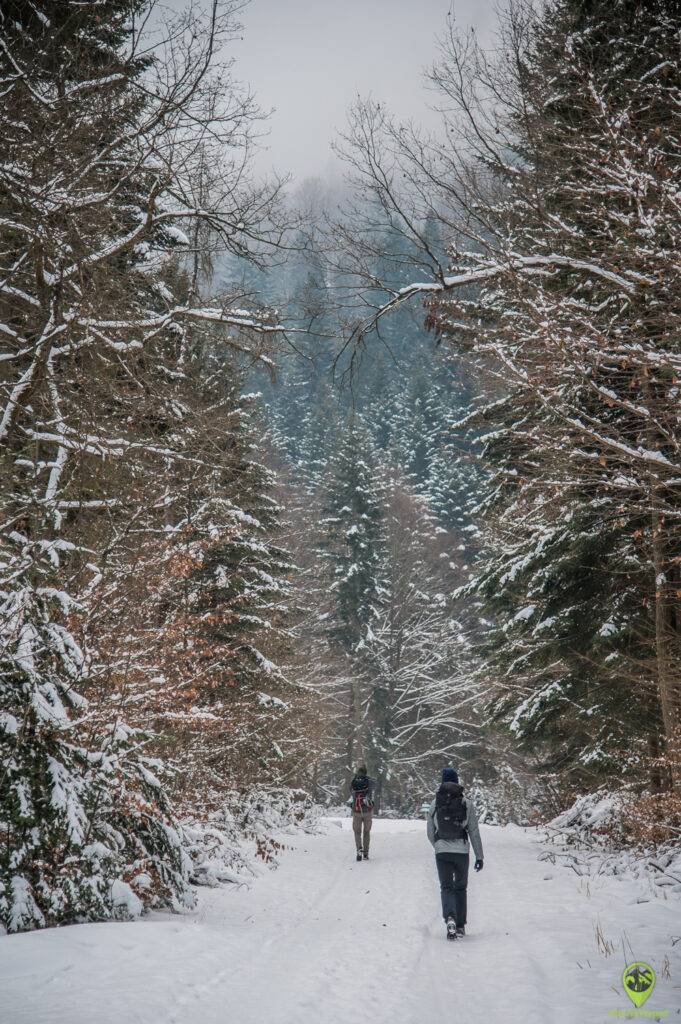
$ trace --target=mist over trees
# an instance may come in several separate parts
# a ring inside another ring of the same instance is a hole
[[[125,915],[125,901],[180,910],[192,901],[185,816],[218,814],[228,792],[263,785],[299,788],[327,805],[341,804],[354,766],[367,762],[383,812],[416,813],[442,764],[455,763],[491,814],[527,819],[533,808],[564,807],[582,792],[628,787],[639,796],[631,834],[669,838],[681,819],[681,593],[679,535],[679,110],[680,4],[555,0],[540,7],[514,1],[500,16],[500,45],[494,54],[448,22],[430,76],[443,127],[431,138],[370,100],[359,100],[337,145],[350,174],[342,189],[309,181],[292,197],[284,180],[259,180],[251,156],[264,117],[228,62],[241,4],[189,5],[168,25],[148,0],[106,0],[100,3],[10,0],[0,11],[3,157],[0,167],[0,431],[3,483],[0,499],[0,919],[9,931]]]

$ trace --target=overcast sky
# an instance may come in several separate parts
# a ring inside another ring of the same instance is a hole
[[[330,173],[335,167],[329,145],[336,129],[344,126],[346,110],[357,94],[374,96],[402,118],[410,118],[430,124],[435,120],[427,105],[433,100],[422,80],[423,69],[433,62],[436,52],[436,37],[444,32],[450,7],[460,27],[475,26],[483,43],[489,40],[495,23],[494,0],[382,0],[252,0],[242,14],[244,37],[232,51],[237,60],[236,76],[252,86],[263,108],[275,108],[261,168],[293,173],[296,179]]]

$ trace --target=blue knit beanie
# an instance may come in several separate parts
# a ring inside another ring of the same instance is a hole
[[[446,767],[442,769],[441,776],[441,781],[443,784],[448,782],[457,783],[459,782],[459,778],[457,773],[455,769],[450,767]]]

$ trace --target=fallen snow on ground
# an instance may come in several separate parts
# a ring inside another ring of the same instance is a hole
[[[244,885],[199,891],[198,910],[186,916],[154,914],[138,922],[85,925],[0,937],[0,1020],[5,1024],[352,1024],[588,1024],[614,1019],[608,1011],[633,1009],[619,982],[624,962],[644,959],[657,971],[658,983],[644,1010],[669,1010],[669,1020],[681,1020],[681,904],[677,898],[652,897],[636,880],[608,877],[584,879],[567,869],[541,863],[534,829],[481,827],[486,856],[484,872],[470,879],[468,936],[450,944],[443,938],[436,875],[423,821],[376,820],[372,836],[372,860],[356,864],[350,819],[333,820],[319,834],[290,836],[279,867]]]

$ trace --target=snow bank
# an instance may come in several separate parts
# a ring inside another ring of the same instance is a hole
[[[634,821],[636,802],[640,799],[635,793],[598,791],[578,798],[570,807],[544,826],[542,834],[543,851],[539,859],[562,864],[572,869],[577,875],[591,877],[607,875],[638,880],[643,882],[651,895],[681,894],[681,849],[678,844],[669,842],[658,845],[633,843],[626,826]]]
[[[215,886],[227,883],[247,884],[252,877],[260,873],[264,865],[276,866],[279,851],[285,847],[285,836],[300,830],[312,832],[317,830],[323,810],[312,802],[305,792],[295,789],[258,787],[246,793],[229,793],[221,807],[206,818],[187,818],[182,822],[183,843],[192,863],[190,878],[193,884]]]

